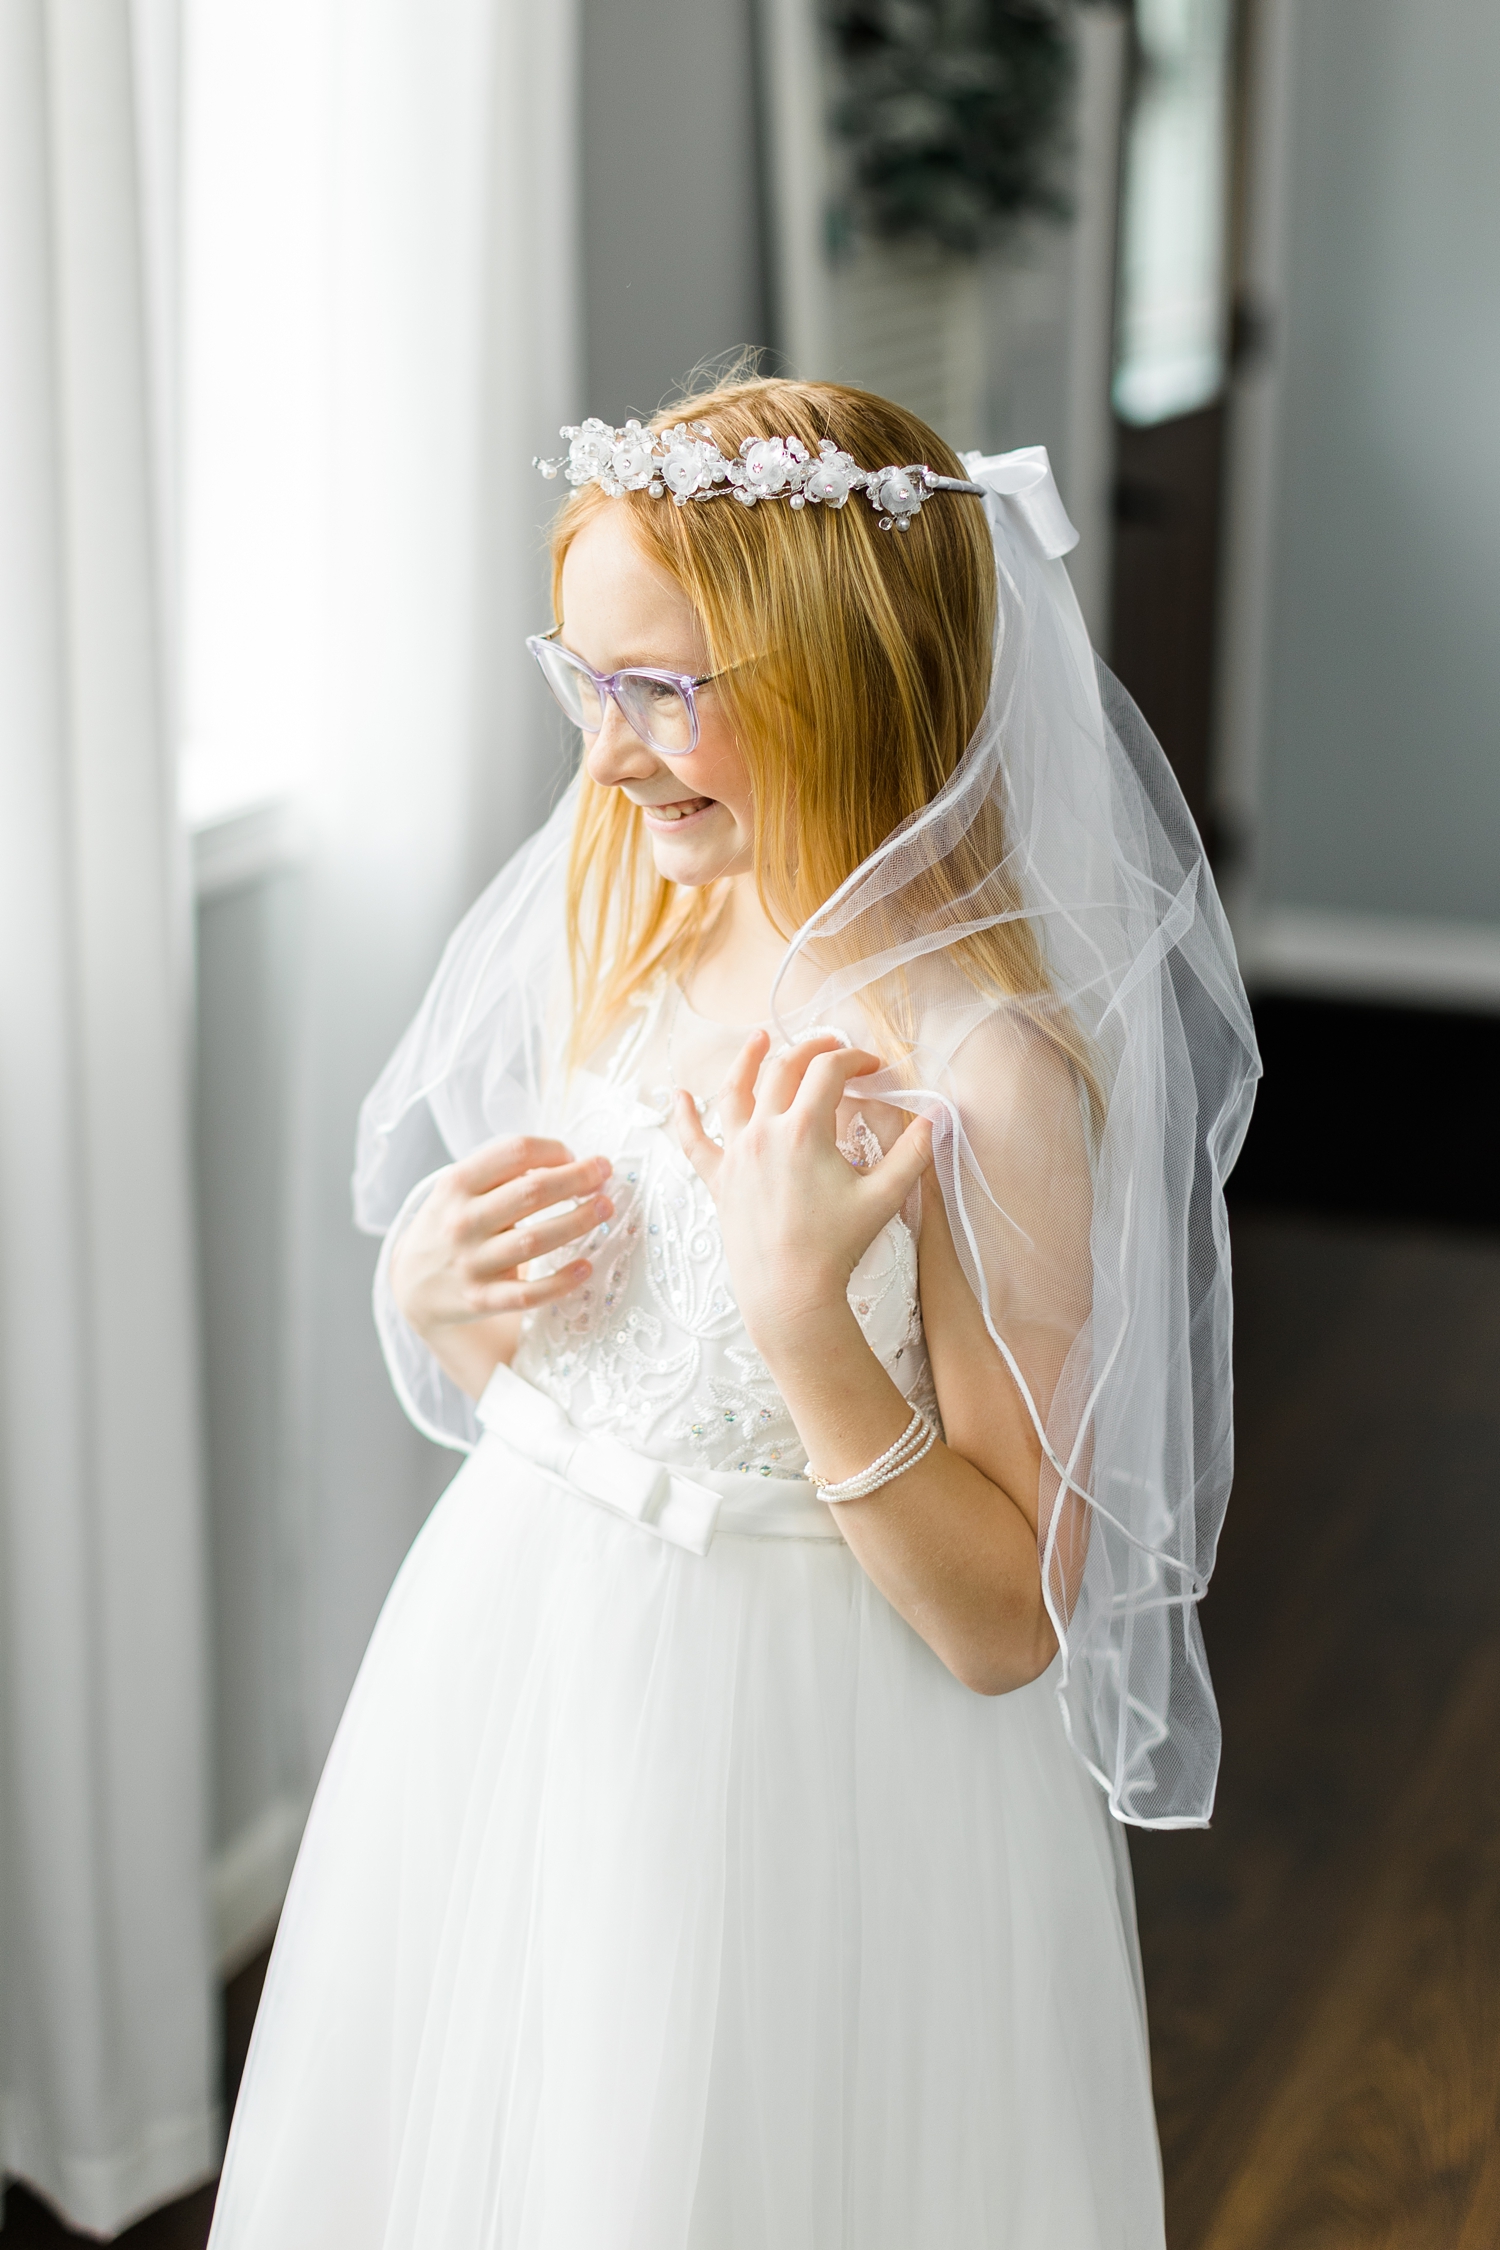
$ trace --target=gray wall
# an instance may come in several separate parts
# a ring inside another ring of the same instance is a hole
[[[1268,904],[1500,923],[1500,6],[1480,0],[1301,0],[1292,57],[1289,208],[1261,799],[1261,895]]]
[[[628,415],[652,413],[705,360],[769,342],[757,158],[757,102],[752,0],[584,0],[582,16],[583,205],[587,411],[618,425]]]

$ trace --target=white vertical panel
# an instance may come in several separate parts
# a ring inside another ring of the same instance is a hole
[[[203,1594],[181,898],[174,862],[171,745],[166,713],[137,77],[130,10],[110,0],[22,0],[0,12],[0,363],[0,971],[0,1598],[0,1833],[0,2170],[30,2179],[78,2224],[104,2234],[206,2173],[216,2155],[205,1880]]]

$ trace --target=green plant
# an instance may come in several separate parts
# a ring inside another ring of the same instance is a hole
[[[1073,41],[1065,0],[824,0],[823,18],[835,72],[832,123],[848,154],[848,189],[831,217],[836,248],[860,230],[888,240],[926,241],[953,252],[975,255],[1029,213],[1066,217],[1069,205],[1059,179],[1073,75]]]

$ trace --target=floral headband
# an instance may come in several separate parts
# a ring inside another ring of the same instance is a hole
[[[736,459],[726,459],[714,442],[708,423],[678,424],[657,433],[633,419],[617,430],[594,417],[580,425],[563,427],[559,434],[570,442],[568,454],[554,459],[534,458],[534,465],[549,479],[562,470],[571,485],[595,482],[611,498],[642,489],[653,499],[670,494],[677,505],[731,494],[747,507],[769,498],[786,499],[795,511],[811,503],[840,509],[853,491],[862,491],[880,517],[880,529],[905,531],[934,491],[984,495],[982,485],[941,475],[924,465],[888,466],[865,472],[829,438],[822,439],[816,458],[797,437],[746,438]]]

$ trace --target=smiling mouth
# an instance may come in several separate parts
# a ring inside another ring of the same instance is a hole
[[[717,801],[709,797],[698,796],[661,804],[642,804],[640,808],[649,826],[674,827],[699,816],[713,807]]]

